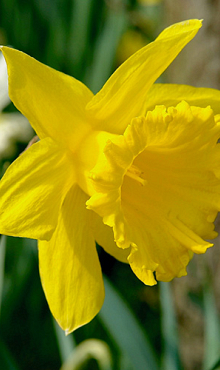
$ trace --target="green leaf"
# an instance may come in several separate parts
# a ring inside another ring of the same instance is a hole
[[[99,314],[99,318],[104,326],[115,342],[121,351],[122,355],[127,359],[129,359],[130,365],[129,369],[138,370],[144,370],[148,369],[153,370],[159,370],[159,368],[153,351],[140,325],[120,295],[112,286],[106,278],[104,279],[106,294],[104,304]],[[128,365],[126,369],[128,370]]]
[[[215,370],[220,369],[220,358],[211,369],[208,370]]]
[[[113,68],[113,64],[118,44],[123,33],[127,25],[127,19],[125,11],[114,11],[109,9],[105,23],[105,27],[103,31],[99,36],[94,50],[94,58],[93,63],[89,69],[87,77],[85,83],[94,93],[98,92],[103,85],[109,77],[111,73]]]
[[[56,337],[60,354],[62,364],[63,363],[69,358],[69,357],[76,347],[76,343],[72,334],[66,336],[64,332],[59,326],[55,320],[53,318],[53,324]]]
[[[4,304],[2,307],[1,317],[2,321],[7,321],[10,316],[17,305],[22,296],[22,294],[25,289],[25,287],[28,283],[32,273],[34,264],[36,263],[37,255],[37,249],[36,240],[15,238],[11,237],[7,237],[7,241],[6,260],[10,260],[10,269],[5,276],[4,287]]]
[[[0,311],[1,313],[2,299],[3,290],[4,278],[4,270],[5,258],[6,240],[6,236],[2,235],[1,237],[0,235]]]
[[[164,370],[180,370],[180,362],[178,350],[178,343],[177,326],[176,317],[173,304],[173,300],[170,283],[164,282],[160,282],[159,286],[160,286],[161,315],[162,331],[162,335],[164,344],[163,367]]]
[[[68,52],[67,56],[66,56],[69,62],[70,70],[74,76],[77,69],[80,65],[82,65],[84,53],[87,46],[88,38],[89,34],[90,20],[92,11],[93,1],[91,0],[75,0],[71,18],[71,21],[69,29],[67,45],[66,48]]]
[[[219,318],[216,306],[212,284],[210,283],[204,287],[204,309],[205,331],[205,351],[203,369],[208,369],[218,360],[220,352],[220,325]],[[219,360],[212,369],[217,369],[220,364]]]
[[[19,370],[19,369],[15,363],[15,362],[10,352],[4,343],[0,340],[0,365],[2,370]]]

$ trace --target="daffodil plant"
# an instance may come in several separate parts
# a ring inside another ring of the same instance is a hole
[[[215,238],[217,234],[214,230],[213,222],[220,208],[220,150],[217,142],[220,135],[220,92],[214,89],[198,88],[182,85],[156,84],[156,80],[190,40],[195,36],[201,25],[200,20],[189,20],[172,26],[164,30],[157,39],[137,52],[119,67],[95,96],[85,85],[73,78],[49,68],[23,53],[8,47],[1,47],[8,66],[10,98],[18,109],[27,117],[40,139],[11,164],[0,182],[0,233],[8,235],[38,239],[40,274],[43,288],[52,313],[62,328],[68,333],[91,320],[101,308],[104,297],[103,281],[95,241],[118,260],[129,263],[136,276],[147,285],[154,285],[156,280],[169,281],[175,277],[186,275],[186,267],[194,253],[204,253],[212,244],[204,240]]]

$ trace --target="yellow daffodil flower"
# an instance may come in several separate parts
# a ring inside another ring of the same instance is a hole
[[[104,291],[100,266],[95,245],[95,241],[116,258],[129,263],[135,274],[147,285],[155,284],[154,272],[158,280],[169,281],[172,277],[186,275],[186,266],[194,253],[204,253],[212,244],[203,240],[216,237],[213,222],[220,207],[220,153],[217,141],[220,135],[220,91],[210,89],[154,83],[187,43],[194,37],[201,26],[201,21],[191,20],[171,26],[164,30],[155,41],[138,51],[116,70],[101,90],[95,97],[88,88],[73,78],[58,72],[38,62],[25,54],[7,47],[1,47],[8,66],[10,97],[19,110],[27,117],[40,139],[26,151],[9,167],[0,183],[0,233],[4,234],[38,239],[40,272],[42,283],[51,311],[61,326],[68,333],[91,320],[100,309],[104,298]]]

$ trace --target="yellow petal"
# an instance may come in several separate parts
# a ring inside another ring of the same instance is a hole
[[[132,250],[128,259],[131,267],[137,276],[147,284],[151,285],[155,283],[152,272],[156,271],[157,279],[167,281],[174,277],[186,274],[186,267],[193,253],[203,253],[212,245],[204,240],[216,237],[213,222],[220,208],[220,145],[216,144],[220,135],[219,115],[214,117],[213,111],[209,108],[190,107],[186,102],[182,102],[175,107],[157,106],[154,111],[147,113],[146,117],[135,118],[127,128],[124,134],[112,139],[112,141],[107,143],[104,151],[106,158],[96,165],[92,171],[92,179],[95,192],[87,202],[87,206],[99,214],[105,223],[113,228],[116,242],[119,247],[126,248],[131,244]]]
[[[93,222],[93,231],[96,242],[109,254],[111,255],[118,260],[122,262],[128,263],[127,259],[130,253],[130,248],[124,250],[118,247],[115,242],[114,240],[114,236],[112,228],[104,224],[100,216],[99,216],[93,212],[92,220]]]
[[[49,242],[43,241],[39,242],[39,253],[40,275],[44,291],[51,311],[61,327],[68,333],[92,320],[101,308],[104,297],[104,291],[100,266],[93,236],[91,232],[91,212],[86,210],[85,205],[87,199],[86,195],[77,185],[71,188],[63,204],[60,214],[57,228],[53,236]]]
[[[154,84],[150,89],[147,95],[145,107],[145,111],[154,109],[156,105],[165,105],[166,107],[175,106],[180,102],[184,100],[191,105],[205,108],[210,105],[215,115],[220,113],[220,91],[215,89],[207,88],[199,88],[186,85],[168,84]]]
[[[72,163],[67,156],[49,137],[39,142],[34,144],[11,164],[0,182],[0,233],[8,235],[39,239],[50,239],[57,224],[59,209],[68,190],[73,183],[74,176]]]
[[[143,217],[132,217],[132,239],[136,241],[137,245],[133,244],[132,251],[128,259],[131,267],[136,276],[147,285],[153,285],[157,282],[154,279],[152,271],[156,271],[156,280],[169,281],[175,276],[180,277],[186,275],[186,268],[192,256],[192,252],[183,246],[183,241],[186,235],[180,235],[184,237],[181,241],[175,239],[160,217],[154,219],[151,217],[143,219]]]
[[[55,70],[41,63],[21,52],[7,47],[2,47],[2,51],[7,63],[9,79],[9,94],[12,101],[17,108],[25,115],[40,138],[43,138],[48,136],[73,149],[89,129],[88,123],[86,119],[85,106],[93,95],[89,89],[80,82],[73,78]]]
[[[142,115],[147,93],[150,87],[175,58],[184,47],[196,34],[201,25],[201,21],[197,20],[191,20],[176,24],[164,30],[155,41],[149,44],[137,52],[118,68],[114,74],[108,80],[99,93],[95,95],[89,103],[87,107],[89,113],[97,122],[97,129],[105,130],[114,133],[122,134],[133,117]]]

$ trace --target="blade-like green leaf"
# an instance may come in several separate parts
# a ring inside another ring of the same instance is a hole
[[[214,365],[213,367],[208,370],[219,370],[220,368],[220,358]]]
[[[58,345],[59,353],[60,351],[61,362],[64,363],[69,357],[74,350],[76,346],[76,343],[72,334],[66,336],[64,332],[59,326],[55,320],[53,318],[53,324],[56,337]]]
[[[4,280],[4,270],[5,256],[6,240],[6,236],[2,235],[1,237],[0,235],[0,311],[1,313],[2,299],[3,288]]]
[[[69,51],[67,56],[71,70],[72,74],[75,75],[76,71],[75,69],[79,67],[79,64],[82,64],[83,59],[83,55],[87,46],[88,38],[89,34],[90,20],[93,3],[93,1],[89,0],[75,0],[73,9],[71,19],[68,36],[68,42],[65,48]]]
[[[213,289],[211,283],[208,283],[204,288],[204,309],[205,331],[205,350],[204,361],[203,366],[204,370],[211,368],[219,358],[220,354],[220,323],[215,301]],[[216,366],[212,369],[218,368],[218,362]]]
[[[89,69],[87,77],[85,83],[94,93],[98,92],[103,85],[109,77],[112,71],[115,55],[118,44],[127,24],[127,19],[126,15],[124,11],[114,11],[109,9],[103,32],[99,35],[94,52],[94,58],[92,66]]]
[[[177,326],[176,317],[173,304],[173,300],[170,283],[165,282],[160,282],[160,291],[161,313],[162,334],[164,345],[163,370],[180,370],[180,361],[178,351],[178,343]]]
[[[130,360],[130,368],[134,370],[158,370],[159,368],[153,351],[140,325],[135,318],[132,313],[119,294],[112,286],[106,278],[104,280],[106,292],[106,296],[104,304],[99,314],[99,318],[104,326],[115,342],[121,351],[122,355]]]
[[[7,276],[7,282],[5,279],[4,286],[4,298],[5,296],[4,304],[2,307],[1,317],[3,321],[8,319],[11,315],[14,309],[22,296],[22,293],[29,281],[33,268],[33,267],[36,262],[35,257],[37,260],[37,246],[35,240],[27,239],[18,239],[10,237],[7,237],[7,242],[6,261],[7,259],[7,253],[13,254],[15,258],[11,262],[10,260],[11,269]],[[10,293],[13,291],[13,294]]]
[[[4,343],[0,340],[0,368],[3,370],[19,370],[19,369],[15,363],[15,361],[12,356],[10,352]]]

